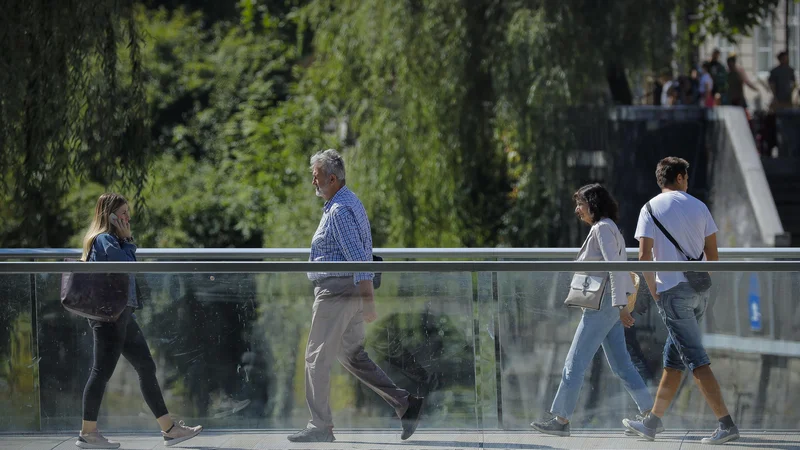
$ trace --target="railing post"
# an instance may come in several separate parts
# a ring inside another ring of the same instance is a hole
[[[482,431],[484,427],[483,412],[484,408],[483,403],[483,392],[482,373],[483,371],[481,354],[482,350],[481,340],[480,301],[480,281],[478,272],[472,272],[470,275],[472,291],[472,305],[473,345],[473,361],[475,386],[474,386],[476,429]]]
[[[36,284],[36,274],[31,273],[29,276],[29,282],[31,306],[30,314],[31,320],[31,344],[33,388],[36,430],[42,432],[41,413],[41,389],[39,365],[38,325],[38,302]]]
[[[498,428],[504,430],[503,416],[502,377],[502,348],[501,341],[502,337],[499,318],[501,313],[499,293],[498,282],[498,272],[492,272],[492,300],[495,305],[494,323],[495,363],[497,406]]]
[[[741,271],[734,274],[733,293],[734,314],[735,328],[735,336],[742,336],[740,318],[740,297],[739,292],[742,275]]]

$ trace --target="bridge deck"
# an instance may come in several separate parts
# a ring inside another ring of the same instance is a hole
[[[567,438],[547,436],[532,432],[509,432],[489,431],[481,433],[446,430],[421,430],[407,441],[400,441],[398,430],[378,430],[360,431],[343,430],[336,433],[336,443],[297,444],[286,441],[287,431],[243,431],[239,432],[223,431],[205,431],[200,436],[171,448],[220,449],[259,449],[263,450],[304,449],[413,449],[435,450],[466,449],[520,449],[525,450],[548,449],[645,449],[649,450],[672,449],[689,450],[710,448],[699,441],[711,431],[668,431],[659,435],[655,442],[649,442],[639,438],[623,436],[621,431],[576,430]],[[728,447],[739,449],[774,449],[779,450],[800,449],[800,431],[767,431],[749,430],[744,432],[738,441],[727,443]],[[29,450],[75,449],[75,436],[66,434],[38,434],[34,435],[0,435],[0,449]],[[108,438],[122,442],[122,449],[159,449],[164,448],[162,439],[157,434],[129,433],[107,433]]]

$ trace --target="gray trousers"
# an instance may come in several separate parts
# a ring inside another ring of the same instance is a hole
[[[396,386],[383,370],[374,363],[364,349],[365,331],[362,309],[362,302],[352,277],[336,277],[320,280],[315,283],[312,323],[305,355],[305,366],[306,400],[312,416],[307,428],[333,428],[333,421],[329,403],[330,387],[330,374],[333,363],[337,360],[351,373],[393,407],[399,418],[407,411],[409,392]]]

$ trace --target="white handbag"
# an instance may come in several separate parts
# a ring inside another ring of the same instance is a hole
[[[601,276],[593,275],[583,272],[575,272],[572,278],[568,294],[564,304],[569,307],[578,307],[596,310],[600,310],[602,301],[609,278],[608,271]],[[584,242],[579,252],[581,255],[589,240],[590,234]]]
[[[609,277],[608,273],[603,276],[595,276],[580,272],[576,272],[573,276],[570,286],[569,292],[564,304],[569,307],[580,307],[595,310],[600,310],[602,300]]]

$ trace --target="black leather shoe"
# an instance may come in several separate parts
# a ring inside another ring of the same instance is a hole
[[[424,401],[424,397],[417,397],[413,395],[409,395],[408,401],[409,405],[407,410],[401,419],[403,431],[402,430],[401,439],[405,440],[412,436],[416,430],[419,424]]]

